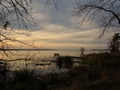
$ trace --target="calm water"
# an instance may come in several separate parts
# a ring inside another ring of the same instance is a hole
[[[66,68],[62,69],[63,68],[59,69],[56,65],[56,64],[52,62],[54,59],[54,53],[58,53],[62,56],[68,55],[69,56],[80,56],[80,52],[78,51],[12,51],[7,53],[6,51],[6,55],[4,52],[1,52],[0,57],[2,59],[7,60],[8,68],[9,66],[10,71],[18,70],[26,68],[29,69],[33,69],[38,73],[44,74],[54,72],[65,72],[69,69],[64,69]],[[17,59],[19,60],[16,60]],[[24,59],[26,60],[23,60]]]
[[[49,58],[54,56],[54,53],[59,53],[62,57],[63,55],[74,56],[80,56],[80,52],[78,51],[53,51],[47,50],[49,51],[45,50],[47,51],[33,51],[29,50],[31,51],[10,51],[13,53],[8,52],[8,58],[4,52],[1,52],[0,57],[0,58],[5,59],[13,59],[26,57],[29,58],[29,57],[34,58],[39,58],[44,59]]]
[[[30,69],[34,69],[37,73],[41,73],[44,74],[54,72],[65,72],[69,69],[62,68],[64,69],[61,68],[60,70],[56,65],[56,64],[52,62],[54,59],[54,53],[57,53],[62,56],[68,55],[69,56],[80,56],[80,51],[46,51],[48,50],[44,51],[33,51],[29,50],[31,51],[17,51],[5,52],[7,53],[1,52],[0,54],[0,58],[6,60],[8,60],[8,66],[10,70],[11,71],[18,70],[26,68]],[[86,52],[84,53],[92,53],[88,51]],[[16,60],[17,59],[19,60]]]

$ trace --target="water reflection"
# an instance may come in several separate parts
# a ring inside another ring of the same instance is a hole
[[[9,61],[6,63],[9,65],[9,69],[11,72],[17,70],[19,70],[27,68],[32,70],[34,69],[37,73],[38,74],[45,74],[55,72],[59,73],[61,72],[65,72],[72,68],[74,66],[73,59],[74,58],[69,57],[73,55],[75,56],[79,56],[79,52],[76,51],[76,54],[75,51],[71,52],[67,51],[45,51],[41,52],[43,51],[30,51],[28,52],[24,51],[20,51],[16,52],[18,51],[12,53],[15,53],[13,54],[10,53],[9,57],[8,57],[4,55],[0,54],[2,59],[5,60]],[[55,55],[58,57],[59,55],[60,54],[62,57],[57,58],[54,55],[55,52],[58,53],[60,53],[58,54]],[[68,56],[65,56],[66,55]]]

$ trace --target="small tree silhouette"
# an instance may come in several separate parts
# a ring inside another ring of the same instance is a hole
[[[114,52],[118,52],[119,50],[120,44],[119,46],[120,42],[120,34],[119,33],[115,33],[113,37],[112,38],[111,43],[110,41],[110,46],[109,47],[111,51],[111,53]]]
[[[82,47],[80,49],[80,56],[83,56],[84,54],[85,49],[86,48]]]

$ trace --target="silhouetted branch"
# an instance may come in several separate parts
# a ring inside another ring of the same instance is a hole
[[[38,48],[32,45],[34,44],[31,44],[31,45],[25,42],[23,42],[12,37],[13,34],[13,36],[16,35],[22,35],[20,34],[28,35],[27,32],[27,31],[25,32],[26,29],[27,30],[29,24],[34,23],[35,23],[31,13],[31,4],[34,2],[31,0],[1,0],[0,3],[0,20],[1,18],[0,23],[0,50],[4,52],[6,55],[7,56],[8,56],[7,52],[4,50],[6,49],[10,50],[8,49],[14,45],[7,44],[10,42],[11,43],[15,43],[23,45],[32,47],[36,48]],[[47,5],[52,3],[53,5],[54,3],[55,8],[59,9],[58,8],[57,1],[59,0],[46,0],[46,3]],[[25,31],[20,30],[20,33],[19,31],[14,29],[15,28],[23,29]]]
[[[120,1],[118,0],[92,0],[88,1],[80,2],[76,3],[76,8],[75,6],[73,13],[74,11],[74,15],[79,16],[82,18],[81,23],[83,23],[89,20],[93,21],[99,26],[103,28],[104,28],[103,31],[100,36],[104,34],[106,30],[109,30],[111,28],[120,27],[120,11],[118,9],[120,8],[119,3],[120,5]]]
[[[99,6],[91,5],[84,5],[81,7],[88,8],[92,8],[102,10],[106,12],[108,12],[112,14],[118,21],[119,25],[120,23],[120,19],[118,15],[116,15],[118,14],[113,11],[108,9],[106,9],[104,8]]]

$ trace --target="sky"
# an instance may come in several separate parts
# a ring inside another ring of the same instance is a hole
[[[74,16],[72,11],[73,11],[75,4],[74,0],[62,0],[62,1],[57,3],[59,8],[60,9],[56,9],[54,5],[51,2],[50,4],[46,6],[45,1],[46,0],[42,0],[40,1],[34,0],[32,7],[32,14],[37,23],[37,25],[30,25],[31,29],[29,33],[29,36],[22,36],[17,38],[19,39],[30,43],[34,43],[35,46],[39,48],[48,48],[52,49],[71,50],[78,50],[82,47],[89,49],[102,48],[107,48],[108,42],[110,38],[110,33],[102,38],[99,39],[98,37],[100,34],[101,30],[99,30],[93,21],[91,21],[84,23],[81,27],[80,22],[80,17],[78,17]]]

